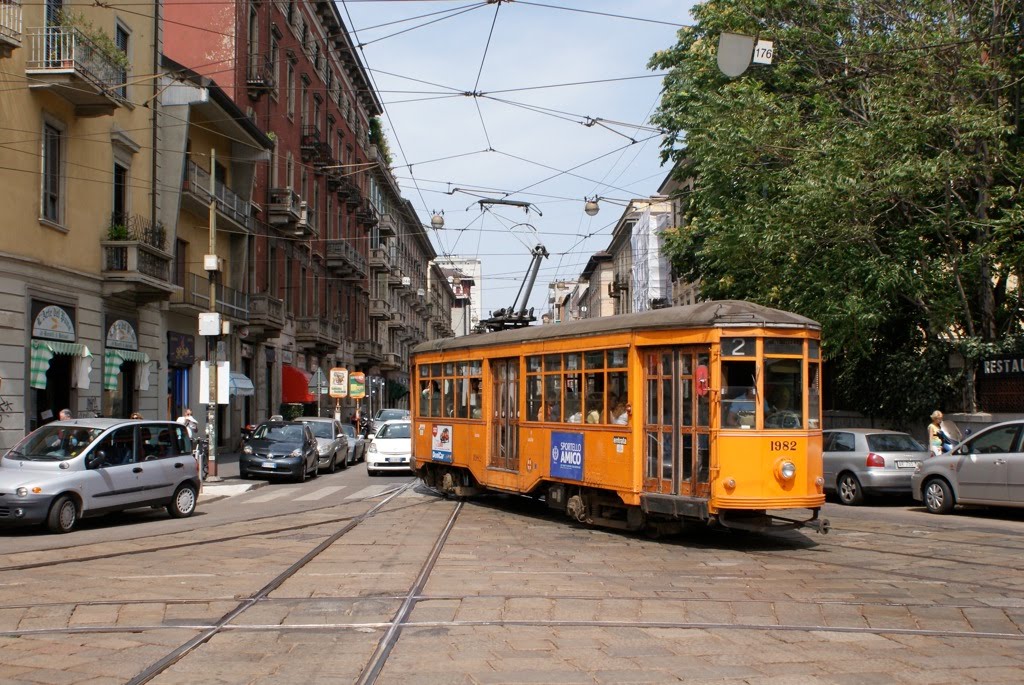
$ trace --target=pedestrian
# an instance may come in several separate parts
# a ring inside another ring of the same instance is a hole
[[[139,412],[132,412],[130,416],[130,419],[135,420],[143,420],[143,415]]]
[[[70,409],[66,408],[59,411],[59,420],[63,421],[67,420],[71,420],[73,417]]]
[[[191,409],[186,407],[182,416],[177,418],[176,422],[185,426],[189,434],[189,438],[195,438],[198,431],[198,421],[193,417]]]
[[[929,449],[933,455],[937,456],[942,454],[944,450],[944,444],[951,442],[942,429],[941,425],[943,418],[942,411],[936,410],[930,416],[931,421],[927,428]]]

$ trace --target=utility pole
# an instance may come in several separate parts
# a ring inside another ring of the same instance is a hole
[[[217,452],[217,422],[218,396],[217,349],[220,335],[214,335],[210,341],[209,363],[209,399],[207,417],[207,431],[209,443],[209,469],[208,480],[219,481],[216,458]],[[219,268],[216,253],[216,173],[215,150],[211,148],[210,161],[209,251],[205,265],[208,270],[210,287],[209,294],[209,308],[211,313],[216,314],[216,279]]]

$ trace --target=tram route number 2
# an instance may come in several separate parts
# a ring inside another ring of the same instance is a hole
[[[770,441],[770,451],[782,451],[787,452],[796,451],[797,447],[797,441],[780,440],[780,441],[772,440],[774,441]]]

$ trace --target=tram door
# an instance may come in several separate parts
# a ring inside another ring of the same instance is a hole
[[[491,447],[488,463],[488,467],[515,471],[518,470],[518,391],[519,359],[491,360],[491,376],[493,380],[493,407]]]
[[[710,493],[710,413],[709,370],[710,349],[706,347],[676,347],[651,350],[644,353],[645,391],[643,416],[646,437],[644,491],[676,495],[707,497]]]

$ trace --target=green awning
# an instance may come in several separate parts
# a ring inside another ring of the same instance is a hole
[[[75,380],[74,386],[86,390],[89,386],[89,374],[91,370],[91,353],[85,345],[76,343],[32,339],[30,345],[30,386],[34,388],[45,389],[47,384],[46,374],[53,356],[58,355],[65,355],[79,358],[76,362],[85,361],[76,365]]]
[[[151,359],[145,353],[129,350],[111,349],[107,349],[105,353],[104,378],[104,389],[109,390],[115,390],[117,386],[117,378],[120,373],[122,365],[125,361],[148,365]],[[148,368],[143,371],[148,373]]]

